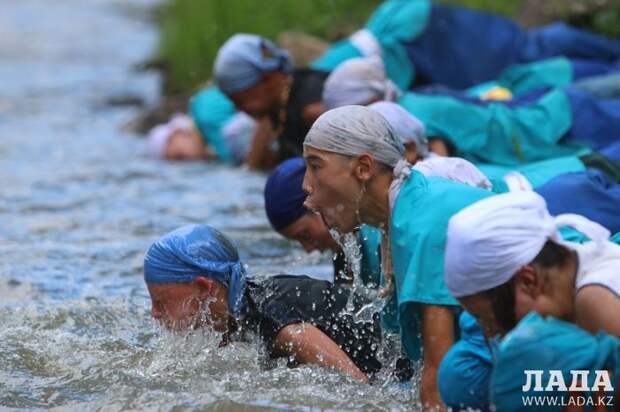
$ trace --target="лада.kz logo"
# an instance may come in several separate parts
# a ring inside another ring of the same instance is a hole
[[[603,370],[590,371],[586,370],[570,370],[570,378],[566,380],[562,370],[550,370],[546,373],[542,370],[524,370],[525,383],[522,387],[522,392],[546,392],[546,395],[536,395],[522,396],[523,405],[528,406],[614,406],[613,387],[609,371]]]

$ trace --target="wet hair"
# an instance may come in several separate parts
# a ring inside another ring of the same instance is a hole
[[[483,296],[489,299],[491,304],[491,308],[495,316],[495,318],[502,333],[503,334],[514,328],[517,322],[516,315],[516,300],[515,293],[516,277],[513,276],[510,280],[505,283],[483,292]]]
[[[515,327],[517,323],[516,314],[516,299],[515,295],[516,281],[515,275],[511,279],[503,284],[483,292],[483,295],[490,300],[492,309],[502,333],[506,333]],[[548,239],[539,254],[534,259],[531,263],[546,269],[557,266],[563,266],[567,262],[571,255],[571,251],[564,246]]]
[[[542,249],[532,262],[532,263],[540,266],[544,268],[550,268],[556,266],[563,266],[567,262],[571,255],[571,251],[566,247],[553,241],[549,240],[545,243]]]

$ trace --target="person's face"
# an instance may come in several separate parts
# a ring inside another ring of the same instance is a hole
[[[281,101],[280,101],[282,74],[274,72],[272,73],[265,73],[262,79],[256,84],[248,89],[232,94],[230,97],[237,109],[246,113],[254,118],[260,118],[268,116],[276,112],[280,107]]]
[[[152,304],[151,316],[167,328],[177,330],[183,330],[191,328],[209,327],[218,332],[225,332],[228,326],[229,314],[228,310],[227,289],[221,284],[215,280],[203,277],[198,277],[190,283],[168,284],[147,284]]]
[[[319,212],[327,227],[336,229],[342,233],[347,233],[351,232],[360,225],[359,216],[359,209],[361,198],[363,194],[361,182],[354,176],[355,159],[309,147],[304,147],[304,157],[307,165],[302,188],[308,194],[305,205],[308,209]]]
[[[524,318],[529,312],[534,311],[543,316],[550,316],[560,319],[571,321],[574,317],[574,304],[572,278],[553,272],[543,273],[533,265],[525,265],[515,274],[514,299],[514,315],[517,322]],[[498,314],[494,313],[490,298],[482,294],[476,294],[471,296],[458,299],[461,305],[477,319],[484,331],[486,336],[491,337],[504,332],[497,319]]]
[[[341,249],[338,244],[331,236],[328,228],[319,214],[311,212],[308,212],[300,218],[280,231],[283,236],[289,239],[299,242],[306,252],[310,253],[315,250],[323,251],[330,250],[337,252]]]
[[[470,296],[459,298],[459,303],[477,320],[481,327],[485,336],[488,338],[494,337],[501,333],[502,329],[494,314],[490,298],[482,294],[475,294]]]
[[[203,140],[195,130],[177,130],[169,139],[166,146],[164,157],[169,160],[202,160],[206,158],[205,146]]]

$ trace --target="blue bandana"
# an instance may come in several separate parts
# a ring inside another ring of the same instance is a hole
[[[187,225],[169,233],[153,244],[149,249],[144,260],[144,277],[146,282],[150,284],[191,283],[197,276],[202,276],[216,280],[223,284],[228,290],[228,301],[229,311],[234,315],[238,315],[243,303],[243,297],[245,289],[245,270],[240,260],[236,249],[224,235],[215,229],[205,225]]]
[[[272,226],[276,231],[280,231],[294,222],[309,211],[303,206],[306,196],[302,189],[302,184],[306,168],[302,158],[298,157],[284,161],[271,174],[266,184],[264,193],[266,213]]]

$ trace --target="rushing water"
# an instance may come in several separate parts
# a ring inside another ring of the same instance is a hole
[[[204,409],[229,410],[280,409],[411,409],[411,392],[384,381],[371,386],[361,385],[335,373],[308,367],[289,369],[281,365],[265,372],[257,361],[257,348],[248,344],[236,344],[217,350],[217,337],[202,331],[181,338],[162,332],[149,316],[150,304],[142,279],[142,260],[145,249],[162,234],[186,223],[206,222],[221,229],[234,240],[252,273],[327,271],[330,266],[329,257],[307,253],[271,232],[263,212],[262,192],[265,176],[208,164],[167,165],[144,157],[144,141],[122,128],[139,112],[137,107],[108,104],[114,101],[142,101],[150,105],[159,97],[159,75],[134,69],[152,53],[158,37],[148,14],[154,0],[0,0],[0,407],[82,409]]]

